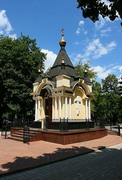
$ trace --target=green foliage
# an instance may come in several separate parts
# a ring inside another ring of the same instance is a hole
[[[118,88],[120,96],[122,96],[122,75],[119,82],[119,87]]]
[[[100,118],[102,115],[103,107],[105,103],[102,96],[101,92],[102,90],[101,84],[99,82],[93,81],[93,89],[92,87],[94,95],[92,98],[91,105],[92,120],[93,119],[97,122],[102,118]]]
[[[32,91],[32,84],[37,76],[38,69],[40,66],[43,71],[44,65],[45,55],[42,53],[38,47],[36,47],[36,40],[25,36],[21,36],[20,38],[14,40],[8,37],[2,37],[1,35],[0,40],[0,95],[1,93],[0,100],[0,113],[1,111],[0,117],[1,119],[6,118],[10,120],[14,119],[15,115],[19,118],[34,118],[33,115],[33,106],[34,108],[32,97],[29,95]]]
[[[114,21],[116,18],[117,17],[122,19],[122,1],[120,0],[106,0],[111,3],[109,6],[105,4],[102,0],[96,0],[98,1],[94,0],[95,1],[91,0],[77,0],[78,4],[78,9],[79,7],[82,11],[82,14],[84,18],[89,18],[94,22],[98,21],[99,20],[99,16],[100,14],[103,18],[108,17],[112,21]],[[121,24],[122,26],[122,23]]]
[[[76,64],[75,68],[79,76],[82,78],[84,77],[84,72],[87,71],[87,76],[88,78],[93,80],[94,79],[96,78],[96,74],[98,74],[92,70],[94,69],[91,69],[90,62],[85,62],[87,63],[83,64],[82,61],[79,61],[77,65]]]
[[[122,75],[119,83],[119,88],[118,86],[120,98],[119,103],[119,120],[118,121],[122,123]]]
[[[105,79],[103,79],[101,83],[100,83],[95,80],[96,74],[92,69],[91,70],[90,64],[88,61],[86,64],[82,64],[81,60],[76,66],[76,70],[80,76],[80,77],[84,77],[84,73],[86,69],[87,73],[88,71],[87,75],[91,80],[92,78],[92,87],[94,95],[92,98],[91,104],[91,108],[92,118],[95,122],[99,122],[103,120],[104,122],[108,123],[112,123],[114,124],[118,122],[122,122],[122,82],[121,80],[120,85],[118,88],[119,83],[118,82],[118,78],[113,74],[108,75]]]
[[[107,76],[105,80],[102,80],[103,90],[103,92],[108,93],[113,93],[111,92],[117,93],[118,91],[118,78],[113,74],[111,74]]]
[[[100,83],[96,82],[93,85],[93,89],[94,95],[92,103],[93,108],[92,115],[93,119],[95,119],[97,121],[103,120],[107,123],[112,123],[114,124],[119,121],[119,116],[120,108],[119,104],[120,100],[120,95],[118,93],[118,80],[116,76],[114,75],[109,75],[103,80],[101,86]]]

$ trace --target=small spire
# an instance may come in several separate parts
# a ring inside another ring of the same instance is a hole
[[[39,67],[38,72],[39,73],[41,73],[41,69]]]
[[[64,58],[62,58],[61,65],[61,69],[64,69],[65,67],[65,63]]]
[[[41,75],[43,72],[40,66],[38,69],[38,75]]]
[[[86,68],[84,71],[84,77],[87,77],[87,74],[88,72]]]
[[[40,65],[38,69],[38,75],[39,73],[40,75],[41,71]]]
[[[62,28],[61,30],[62,34],[62,38],[59,43],[62,49],[63,46],[64,48],[66,44],[66,41],[64,39],[64,29]]]

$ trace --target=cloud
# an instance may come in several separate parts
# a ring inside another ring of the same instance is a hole
[[[112,28],[111,30],[111,27],[109,27],[100,31],[102,37],[104,37],[108,36],[108,33],[111,32]]]
[[[122,66],[119,67],[120,72],[122,72]]]
[[[109,54],[112,50],[114,50],[117,45],[115,41],[113,41],[105,45],[101,43],[100,39],[93,39],[93,41],[89,42],[88,40],[88,44],[85,49],[84,52],[79,53],[75,54],[77,53],[72,54],[72,58],[74,62],[75,63],[79,62],[81,59],[83,63],[88,62],[86,61],[91,61],[92,59],[96,59],[100,58],[105,55]]]
[[[41,52],[46,53],[46,57],[45,66],[45,71],[52,66],[57,56],[56,54],[51,51],[44,49],[42,49]]]
[[[8,36],[13,39],[17,39],[17,35],[16,34],[12,34]]]
[[[119,70],[120,73],[122,73],[122,66],[116,66],[112,68],[115,70]]]
[[[83,58],[90,58],[90,57],[94,59],[97,59],[103,56],[104,55],[108,54],[109,53],[116,47],[116,43],[113,41],[106,45],[106,46],[101,43],[99,39],[95,39],[91,42],[90,42],[86,48],[85,53],[83,56]]]
[[[79,41],[75,41],[74,43],[75,45],[79,45],[81,43]]]
[[[1,29],[0,31],[0,35],[3,35],[3,31]]]
[[[107,17],[103,18],[100,14],[99,16],[99,20],[95,22],[95,28],[96,30],[100,30],[101,29],[105,26],[106,22],[110,22],[110,21],[109,17]]]
[[[13,29],[9,20],[6,14],[6,10],[1,10],[0,13],[0,35],[7,35],[8,37],[8,35],[12,37],[13,37],[17,36],[15,34],[11,35],[13,34],[10,35],[10,34]]]
[[[83,31],[83,32],[85,36],[88,32],[84,30]]]
[[[96,73],[97,71],[97,74],[98,78],[103,79],[105,79],[108,75],[108,74],[112,73],[112,69],[106,69],[105,67],[97,66],[92,68]]]
[[[118,70],[120,73],[120,68],[121,70],[122,66],[117,66],[113,64],[110,66],[111,65],[103,67],[101,66],[96,66],[91,68],[96,72],[97,72],[97,74],[98,78],[103,79],[104,79],[110,74],[115,74]]]
[[[78,27],[76,31],[76,34],[80,34],[81,33],[81,29]]]
[[[1,10],[0,13],[0,28],[1,32],[4,32],[4,30],[7,35],[11,30],[12,32],[12,28],[10,23],[6,15],[6,11],[5,10]]]
[[[99,17],[99,21],[95,22],[95,28],[98,30],[102,28],[105,24],[105,20],[103,19],[101,15]]]
[[[112,3],[111,2],[107,0],[100,0],[103,2],[108,6]]]
[[[80,26],[84,25],[84,21],[79,21],[79,26]]]
[[[82,32],[85,36],[87,33],[87,31],[83,28],[85,27],[83,27],[85,23],[83,23],[85,22],[81,20],[80,22],[79,20],[78,26],[76,32],[77,36],[78,35]]]
[[[103,28],[106,24],[106,23],[110,22],[108,23],[112,23],[115,21],[111,21],[108,16],[107,16],[103,18],[100,14],[99,16],[99,20],[95,22],[95,29],[98,31]],[[119,15],[117,11],[116,14],[118,17],[114,20],[117,21],[122,19],[120,18]],[[107,6],[108,4],[108,8],[112,8],[109,6],[111,3],[107,3],[107,1],[106,0],[102,0],[104,1]]]
[[[74,64],[76,64],[80,61],[84,62],[83,61],[83,57],[82,54],[78,53],[79,54],[73,54],[71,58],[73,59]]]

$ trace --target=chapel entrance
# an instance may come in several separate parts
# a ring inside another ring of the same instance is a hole
[[[52,98],[48,98],[46,99],[45,100],[45,110],[46,124],[46,128],[50,128],[51,127],[52,117]]]

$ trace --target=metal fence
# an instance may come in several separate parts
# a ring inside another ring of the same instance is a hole
[[[66,118],[60,119],[62,118],[58,119],[52,119],[52,120],[47,118],[43,121],[45,121],[45,126],[46,128],[44,129],[48,130],[52,129],[54,130],[65,131],[74,130],[87,129],[94,128],[94,121],[93,121],[89,119],[67,119],[69,118],[65,119]]]
[[[106,127],[109,131],[114,132],[119,136],[121,136],[122,134],[122,124],[110,125],[106,124],[105,127],[105,129]]]
[[[43,119],[44,125],[44,129],[42,130],[54,130],[62,132],[66,132],[71,130],[75,130],[88,129],[86,130],[93,128],[103,128],[105,127],[104,122],[102,119],[99,123],[96,123],[90,119],[64,119],[66,118],[60,119],[53,119],[45,118],[47,119]],[[11,127],[15,127],[22,128],[23,132],[23,141],[24,143],[28,143],[29,142],[30,134],[30,129],[33,128],[37,128],[41,130],[41,120],[39,121],[20,120],[17,120],[17,119],[12,122],[5,120],[2,127],[1,135],[6,137],[7,139],[7,132],[11,130],[10,129]],[[120,134],[120,132],[117,133]]]

